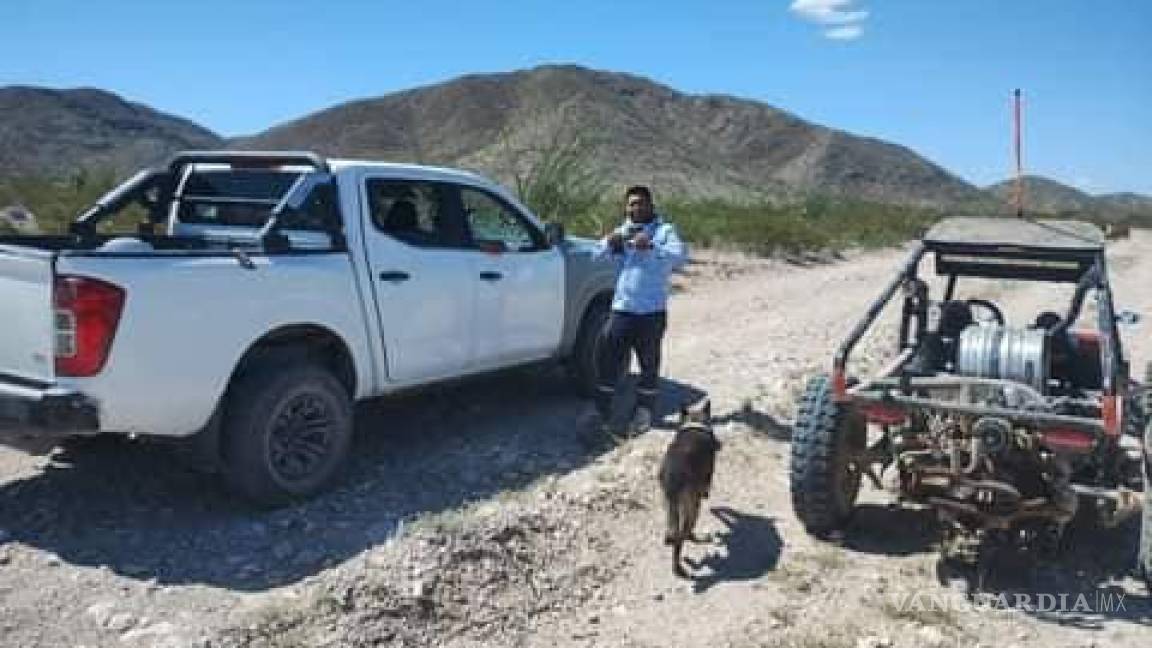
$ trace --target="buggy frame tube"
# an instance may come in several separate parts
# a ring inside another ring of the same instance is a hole
[[[1021,410],[952,402],[916,396],[909,396],[893,393],[889,388],[880,393],[873,391],[859,392],[854,395],[855,400],[919,410],[923,410],[976,417],[991,416],[1005,419],[1020,425],[1035,427],[1054,427],[1071,428],[1088,432],[1098,436],[1104,426],[1095,419],[1035,411]]]
[[[950,274],[948,277],[944,298],[945,301],[952,301],[955,295],[955,290],[957,285],[958,275],[954,274]]]
[[[916,275],[917,268],[927,249],[922,242],[917,242],[897,275],[890,281],[881,294],[870,306],[865,316],[859,321],[839,348],[834,359],[833,368],[833,386],[835,399],[842,401],[848,398],[845,370],[848,357],[855,346],[871,326],[898,289],[907,279]]]
[[[1103,393],[1101,406],[1103,423],[1107,434],[1114,437],[1121,435],[1123,418],[1114,372],[1120,365],[1122,355],[1107,275],[1105,255],[1099,254],[1096,260],[1097,316],[1100,335],[1100,345],[1102,388]]]

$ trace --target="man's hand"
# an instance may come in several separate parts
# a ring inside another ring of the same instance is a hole
[[[650,237],[647,232],[641,231],[632,237],[632,243],[635,248],[641,250],[652,249],[652,242]]]
[[[624,251],[625,241],[623,235],[618,232],[613,232],[606,237],[606,243],[609,249],[614,253],[621,253]]]

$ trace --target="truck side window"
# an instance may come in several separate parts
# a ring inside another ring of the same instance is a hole
[[[382,233],[408,244],[425,247],[457,247],[460,243],[460,236],[447,217],[445,194],[443,187],[436,183],[428,182],[382,179],[369,179],[366,184],[372,221]]]
[[[526,252],[539,250],[547,247],[540,234],[520,217],[512,208],[488,193],[476,189],[461,187],[462,204],[473,246],[489,251],[502,252]]]

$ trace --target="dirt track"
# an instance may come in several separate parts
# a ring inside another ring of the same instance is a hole
[[[313,502],[278,512],[254,513],[228,498],[210,478],[186,471],[162,449],[123,443],[92,443],[46,460],[0,450],[0,646],[438,645],[443,646],[922,646],[927,645],[1146,646],[1152,643],[1152,604],[1127,575],[1137,528],[1073,530],[1072,548],[1054,562],[1008,564],[1000,588],[1004,593],[1109,595],[1113,603],[1124,593],[1122,610],[1063,613],[958,609],[935,575],[934,536],[924,514],[890,510],[871,492],[841,546],[806,537],[791,514],[786,476],[791,405],[806,376],[825,367],[833,349],[904,254],[887,250],[809,267],[708,253],[692,266],[671,306],[664,404],[710,394],[725,445],[703,530],[712,541],[687,548],[699,567],[692,582],[673,578],[666,549],[659,544],[661,516],[652,475],[669,433],[661,429],[618,446],[585,437],[573,424],[581,407],[559,375],[529,372],[364,408],[356,459],[342,488]],[[1118,305],[1152,318],[1152,234],[1139,232],[1114,247],[1111,263]],[[1012,323],[1052,306],[1045,290],[993,288]],[[1150,319],[1124,332],[1136,368],[1150,358]],[[878,362],[892,335],[867,339],[858,352],[866,362]]]

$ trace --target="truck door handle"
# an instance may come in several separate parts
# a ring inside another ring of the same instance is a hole
[[[398,283],[406,281],[410,279],[410,274],[404,271],[382,271],[379,276],[380,280],[393,283]]]
[[[480,278],[485,281],[500,281],[503,277],[502,273],[494,271],[484,271],[479,274]]]

